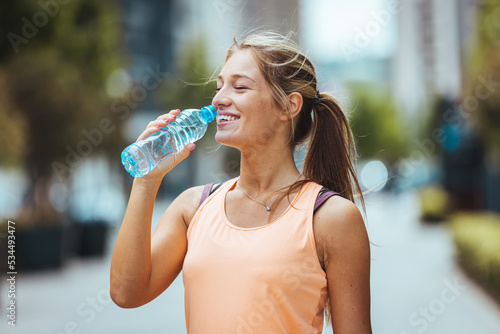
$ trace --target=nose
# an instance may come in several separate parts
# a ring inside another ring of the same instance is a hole
[[[213,96],[212,105],[217,109],[219,109],[221,107],[226,107],[230,105],[231,103],[231,101],[227,94],[226,89],[222,88],[215,94],[214,98]]]

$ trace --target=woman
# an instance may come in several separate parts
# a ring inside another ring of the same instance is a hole
[[[311,63],[287,38],[268,33],[251,35],[240,43],[236,42],[228,49],[224,66],[217,79],[217,86],[213,104],[218,111],[216,142],[239,149],[241,153],[240,176],[221,184],[207,199],[206,186],[191,187],[177,197],[165,212],[151,238],[151,221],[155,198],[162,179],[174,166],[187,157],[196,145],[190,144],[147,175],[134,181],[127,210],[116,242],[111,265],[111,297],[117,305],[128,308],[141,306],[153,300],[171,284],[182,269],[185,288],[186,325],[189,333],[322,333],[324,309],[336,334],[353,333],[360,334],[371,333],[370,306],[370,254],[369,241],[363,219],[354,202],[354,185],[364,205],[354,166],[355,154],[352,136],[347,119],[333,98],[318,92],[315,71]],[[144,139],[175,118],[180,111],[174,110],[150,123],[139,139]],[[294,148],[309,138],[310,142],[302,175],[293,160]],[[336,192],[317,209],[318,195],[324,187]]]

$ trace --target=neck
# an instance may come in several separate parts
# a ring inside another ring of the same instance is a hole
[[[274,146],[274,148],[269,146],[258,150],[254,148],[248,151],[242,150],[241,155],[240,172],[239,185],[253,197],[266,196],[279,191],[283,187],[288,186],[295,182],[299,176],[300,172],[296,168],[291,149],[283,149],[283,146]]]

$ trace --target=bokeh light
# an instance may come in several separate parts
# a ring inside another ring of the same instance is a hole
[[[389,174],[387,168],[383,162],[377,160],[373,160],[368,162],[362,167],[360,175],[361,182],[365,189],[372,189],[372,187],[374,192],[382,190],[387,183]]]

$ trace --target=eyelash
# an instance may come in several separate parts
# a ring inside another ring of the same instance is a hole
[[[243,86],[236,86],[235,89],[238,90],[244,90],[248,89],[247,87]],[[215,89],[214,87],[214,91],[216,92],[219,92],[221,88],[216,87]]]

